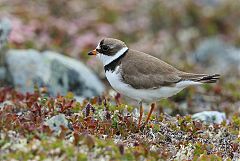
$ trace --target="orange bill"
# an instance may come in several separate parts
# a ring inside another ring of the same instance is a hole
[[[93,50],[89,52],[88,51],[88,55],[96,55],[97,53],[96,49]]]

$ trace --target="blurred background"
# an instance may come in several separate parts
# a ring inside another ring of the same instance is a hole
[[[156,56],[182,70],[201,73],[219,73],[223,76],[218,84],[196,88],[189,88],[169,100],[160,102],[160,106],[170,107],[168,113],[192,113],[207,110],[219,110],[230,114],[238,111],[240,106],[240,83],[239,79],[240,71],[240,2],[235,0],[162,0],[124,0],[120,1],[116,0],[109,1],[99,0],[43,0],[39,1],[31,0],[27,1],[21,0],[0,0],[1,35],[0,76],[0,86],[12,85],[24,92],[32,91],[35,83],[41,86],[47,86],[49,91],[54,95],[58,93],[65,94],[69,91],[82,98],[98,95],[110,89],[105,77],[101,63],[97,59],[87,56],[88,51],[94,49],[99,41],[104,37],[112,37],[122,40],[131,48]],[[60,55],[68,56],[75,59],[65,58]]]

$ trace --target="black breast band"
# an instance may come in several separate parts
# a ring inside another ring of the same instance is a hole
[[[125,56],[128,51],[127,49],[123,54],[116,59],[114,60],[110,63],[104,66],[105,73],[107,71],[114,71],[117,66],[121,63],[121,59]]]

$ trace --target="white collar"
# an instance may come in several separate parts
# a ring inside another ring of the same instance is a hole
[[[99,53],[97,55],[98,57],[102,62],[104,66],[110,64],[110,63],[118,58],[124,54],[128,49],[128,47],[123,47],[122,49],[117,52],[114,56],[110,56]]]

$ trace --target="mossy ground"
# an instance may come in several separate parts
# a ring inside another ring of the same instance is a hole
[[[138,113],[136,112],[137,106],[122,99],[120,104],[118,97],[106,95],[96,98],[89,99],[81,103],[74,101],[72,93],[65,96],[49,97],[45,91],[40,89],[31,94],[20,93],[5,87],[0,88],[0,103],[4,102],[5,105],[1,104],[0,115],[0,160],[138,160],[223,160],[238,160],[240,156],[239,134],[240,124],[240,88],[239,73],[231,71],[221,78],[217,85],[207,85],[197,88],[188,88],[177,95],[168,99],[158,102],[158,108],[144,129],[139,130],[137,127]],[[191,60],[194,52],[202,41],[215,36],[236,47],[240,46],[239,22],[240,12],[239,13],[240,3],[235,0],[229,0],[215,1],[209,6],[206,1],[176,0],[166,1],[153,0],[149,1],[126,0],[118,1],[99,1],[97,4],[95,0],[84,1],[74,0],[69,1],[61,0],[23,1],[22,0],[0,1],[1,17],[7,16],[11,19],[13,29],[9,37],[8,48],[24,49],[33,48],[41,51],[48,50],[57,51],[83,61],[97,73],[104,80],[104,76],[101,64],[89,58],[86,53],[94,48],[100,39],[108,36],[120,39],[127,43],[130,47],[151,54],[164,60],[185,71],[192,72],[207,72],[206,67]],[[214,110],[226,113],[227,121],[220,124],[209,125],[191,119],[191,114],[206,110]],[[63,128],[57,133],[53,132],[49,127],[44,124],[46,120],[59,114],[64,114],[69,122],[69,126]],[[170,116],[160,113],[167,112]]]
[[[154,114],[149,122],[145,127],[140,129],[137,127],[138,115],[132,106],[125,104],[119,104],[119,97],[112,98],[104,96],[86,100],[82,103],[76,102],[71,93],[66,96],[49,97],[43,92],[37,90],[32,94],[22,94],[9,88],[2,88],[0,92],[0,102],[10,101],[12,104],[7,103],[0,109],[0,160],[42,160],[46,159],[61,160],[142,160],[146,159],[151,160],[208,160],[237,159],[240,155],[240,132],[240,119],[239,114],[235,113],[231,119],[220,124],[205,124],[199,121],[192,120],[191,115],[182,116],[178,115],[175,117],[163,114],[158,115]],[[67,127],[62,126],[57,133],[52,131],[44,122],[48,119],[59,114],[64,114],[69,122]]]

